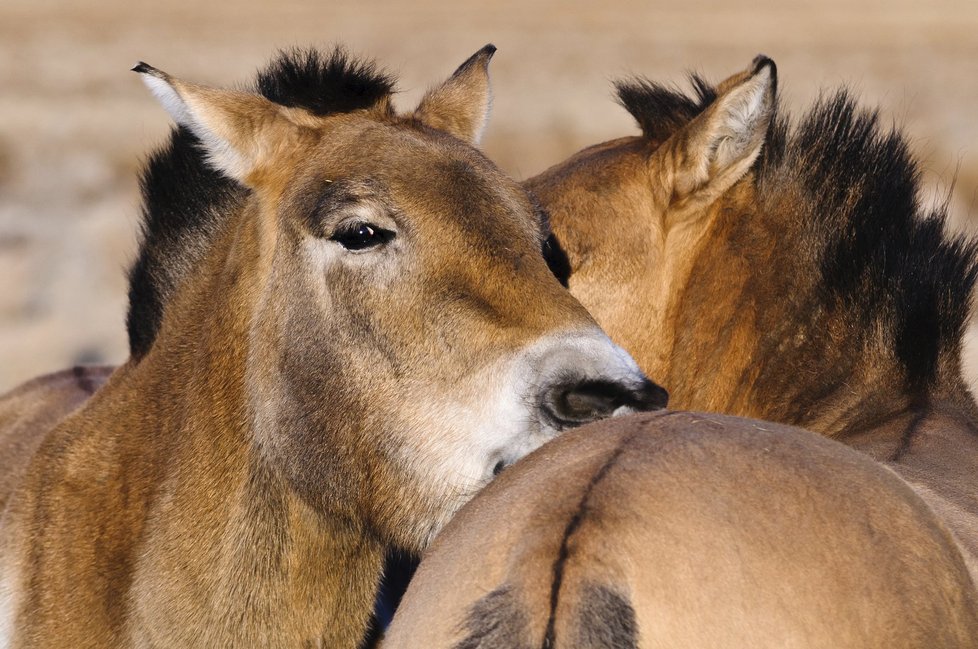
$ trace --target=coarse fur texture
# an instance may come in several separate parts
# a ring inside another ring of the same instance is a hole
[[[791,128],[787,117],[774,114],[753,173],[757,218],[772,214],[786,239],[784,249],[805,251],[804,257],[778,256],[779,265],[766,271],[806,283],[786,287],[784,295],[797,296],[795,290],[836,317],[843,313],[854,336],[845,342],[855,348],[873,347],[891,350],[899,361],[908,391],[916,393],[934,387],[940,363],[956,358],[978,272],[975,242],[946,235],[947,205],[937,204],[929,214],[921,211],[920,170],[905,138],[896,128],[882,128],[878,111],[860,109],[849,91],[841,90],[823,97]],[[648,141],[665,141],[717,100],[717,89],[698,76],[691,75],[692,95],[645,80],[618,83],[618,99],[637,121]],[[800,195],[806,198],[786,208],[785,199]],[[743,231],[757,226],[754,222],[744,225]],[[795,400],[804,408],[812,404]]]
[[[176,125],[166,145],[151,154],[140,176],[143,201],[142,235],[138,256],[129,272],[129,303],[127,329],[132,357],[139,358],[147,352],[156,336],[166,303],[180,282],[193,271],[223,217],[244,200],[249,191],[245,186],[218,172],[208,163],[198,138],[185,127]],[[280,52],[267,68],[259,72],[253,90],[276,104],[305,110],[319,117],[368,109],[380,105],[388,105],[395,86],[393,78],[373,63],[353,58],[340,47],[327,53],[314,49],[294,49]],[[553,237],[545,237],[542,245],[545,257],[560,280],[566,285],[568,269],[564,255]],[[496,50],[489,45],[472,56],[460,69],[477,64]],[[459,108],[466,106],[465,88],[453,87]],[[541,227],[549,235],[547,216],[540,212]],[[428,105],[439,105],[435,96]]]
[[[390,631],[388,648],[450,645],[481,594],[503,587],[523,604],[524,645],[548,648],[582,646],[581,623],[597,633],[602,624],[583,621],[587,589],[604,585],[634,610],[641,646],[726,647],[978,647],[978,413],[960,374],[959,347],[975,276],[974,246],[943,235],[944,211],[920,209],[918,169],[900,133],[880,127],[877,113],[859,110],[847,91],[825,97],[794,125],[777,113],[775,64],[759,56],[750,67],[714,87],[695,77],[690,96],[647,81],[620,84],[620,98],[642,127],[644,134],[591,146],[525,183],[546,209],[571,265],[569,287],[615,340],[671,388],[673,406],[759,418],[745,419],[682,412],[597,426],[602,431],[556,440],[508,471],[456,517],[424,559]],[[782,424],[796,424],[845,443],[863,454]],[[628,617],[620,600],[604,620]]]
[[[674,407],[721,412],[799,426],[831,436],[890,464],[947,520],[973,564],[978,551],[978,411],[961,376],[960,351],[978,267],[975,244],[945,233],[946,206],[922,207],[919,167],[899,129],[883,127],[878,113],[859,108],[849,90],[827,94],[795,121],[778,110],[773,62],[760,56],[748,69],[714,86],[694,76],[690,95],[644,80],[619,84],[619,98],[640,125],[644,134],[589,147],[526,183],[550,214],[553,227],[571,262],[570,288],[612,337],[670,388]],[[720,165],[696,165],[727,138],[758,143]],[[728,107],[751,113],[757,118],[730,121]],[[743,102],[745,96],[768,96],[768,103]],[[767,95],[756,93],[758,78],[766,78]]]
[[[534,649],[532,644],[528,641],[528,622],[526,613],[522,604],[514,595],[511,588],[502,586],[484,596],[472,605],[463,625],[464,639],[454,645],[452,649],[488,649],[494,647],[505,647],[509,649]]]
[[[139,177],[143,198],[141,245],[137,258],[129,272],[129,304],[127,323],[131,357],[139,358],[145,355],[156,336],[167,301],[186,276],[193,272],[218,228],[218,222],[244,200],[250,190],[208,165],[198,138],[185,127],[177,124],[166,144],[150,156]],[[378,69],[374,63],[353,58],[340,47],[329,52],[312,49],[293,49],[280,52],[266,68],[258,73],[252,89],[276,104],[303,109],[319,117],[368,109],[389,101],[395,86],[393,78]]]
[[[665,406],[665,392],[649,381],[556,280],[540,252],[547,236],[531,197],[470,145],[475,121],[488,110],[488,48],[451,75],[451,102],[439,107],[437,86],[429,93],[428,114],[455,115],[435,128],[416,113],[397,115],[384,96],[385,83],[365,83],[368,68],[331,54],[279,59],[257,85],[278,100],[313,97],[315,84],[352,97],[317,100],[312,109],[279,103],[257,92],[216,89],[180,80],[143,63],[134,68],[178,125],[171,147],[149,162],[146,237],[133,275],[134,355],[106,379],[83,370],[25,386],[0,400],[0,447],[22,449],[2,457],[0,540],[0,600],[13,647],[82,646],[121,647],[307,646],[358,647],[364,639],[385,553],[395,545],[419,553],[460,506],[505,467],[566,428],[594,419]],[[48,399],[54,407],[48,418],[30,419]]]

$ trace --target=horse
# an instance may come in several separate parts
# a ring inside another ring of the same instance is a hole
[[[975,243],[945,233],[946,205],[922,208],[919,167],[899,129],[881,127],[878,112],[860,109],[848,90],[825,95],[792,127],[778,108],[776,67],[770,59],[759,56],[748,69],[714,86],[693,75],[691,95],[642,79],[618,83],[618,100],[635,118],[643,133],[587,148],[525,183],[545,208],[571,268],[569,288],[609,334],[670,389],[672,407],[737,415],[802,427],[843,442],[896,469],[949,524],[972,560],[978,555],[978,413],[961,372],[961,349],[978,268]]]
[[[454,517],[426,553],[385,636],[384,649],[442,648],[463,649],[626,649],[640,647],[732,648],[973,648],[978,646],[978,596],[955,541],[946,526],[902,479],[864,454],[815,433],[783,425],[716,414],[670,411],[601,421],[562,435],[507,469]]]
[[[141,62],[134,69],[177,124],[167,144],[150,157],[143,174],[143,238],[129,281],[130,358],[109,376],[86,370],[45,380],[5,399],[4,412],[26,414],[29,426],[2,431],[0,446],[27,449],[1,458],[6,479],[0,501],[0,634],[6,646],[309,646],[356,647],[364,637],[385,551],[393,545],[419,552],[465,502],[508,465],[567,428],[608,416],[664,407],[667,394],[647,378],[554,277],[545,258],[547,224],[526,193],[475,149],[489,110],[488,63],[495,49],[487,45],[426,94],[414,111],[398,115],[392,106],[393,77],[340,51],[283,51],[246,90],[226,90],[186,82]],[[45,419],[22,406],[45,393],[61,405]],[[70,381],[93,376],[81,389]]]
[[[676,413],[676,419],[614,423],[554,442],[515,466],[461,512],[426,554],[388,633],[386,647],[842,646],[978,647],[975,552],[975,407],[961,378],[959,351],[976,272],[974,246],[944,235],[944,210],[920,214],[917,165],[898,131],[882,132],[876,113],[860,111],[846,91],[825,97],[792,129],[778,111],[774,62],[759,56],[748,69],[715,86],[693,76],[693,97],[645,80],[619,83],[619,98],[638,120],[644,134],[592,146],[524,183],[545,209],[569,266],[568,286],[609,334],[670,389],[672,406],[749,417]],[[590,494],[619,460],[591,458],[588,448],[609,438],[630,440],[596,457],[613,458],[638,444],[646,446],[599,499]],[[667,445],[678,445],[694,455],[662,454]],[[834,442],[801,433],[802,426]],[[873,494],[855,503],[853,493]]]

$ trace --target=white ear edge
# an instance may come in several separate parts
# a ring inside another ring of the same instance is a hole
[[[133,70],[139,73],[143,82],[166,111],[177,124],[187,128],[200,139],[207,156],[208,163],[217,170],[234,179],[243,180],[250,170],[250,166],[244,157],[228,141],[221,137],[206,125],[205,121],[196,115],[188,102],[184,99],[166,74],[144,63],[139,63]]]
[[[750,130],[761,112],[762,105],[769,91],[771,83],[770,67],[764,66],[751,80],[747,82],[741,90],[738,99],[732,106],[729,114],[732,119],[731,127],[741,132]]]
[[[487,95],[485,105],[485,109],[482,116],[481,122],[475,128],[471,138],[472,146],[479,146],[486,131],[488,126],[493,105],[493,94],[491,85],[487,87]]]
[[[252,169],[252,164],[228,142],[202,126],[191,124],[187,126],[201,141],[206,152],[208,163],[214,168],[233,179],[243,182]]]
[[[149,72],[140,72],[140,76],[143,82],[171,117],[177,124],[190,127],[192,119],[186,104],[179,94],[165,78]]]

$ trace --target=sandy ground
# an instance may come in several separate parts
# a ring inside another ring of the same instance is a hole
[[[38,373],[81,362],[124,360],[125,270],[134,254],[138,225],[137,171],[142,157],[167,133],[168,119],[128,68],[139,58],[183,78],[225,86],[247,79],[275,48],[292,45],[341,43],[377,59],[400,76],[400,105],[410,108],[426,86],[443,78],[484,42],[500,47],[492,66],[496,101],[484,149],[517,178],[530,176],[588,144],[635,131],[629,117],[611,101],[610,79],[633,73],[679,82],[688,68],[718,79],[745,66],[758,51],[777,60],[787,106],[807,105],[822,88],[848,83],[870,104],[881,104],[887,118],[905,126],[935,180],[960,170],[955,196],[955,214],[965,223],[978,186],[978,69],[978,2],[745,1],[661,3],[637,0],[569,3],[498,0],[492,3],[331,1],[309,2],[191,2],[3,0],[0,4],[0,391]]]

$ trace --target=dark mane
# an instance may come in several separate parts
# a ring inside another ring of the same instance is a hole
[[[131,356],[139,359],[149,350],[157,334],[167,301],[186,275],[196,266],[208,241],[221,224],[221,215],[228,212],[248,194],[245,188],[210,168],[200,150],[196,137],[184,128],[174,128],[167,143],[150,156],[141,174],[141,187],[143,196],[141,245],[138,256],[129,273],[129,303],[127,326]],[[393,79],[370,63],[353,59],[340,48],[326,53],[311,49],[282,51],[256,78],[253,89],[270,100],[286,106],[303,108],[319,115],[348,112],[370,107],[392,94],[394,86]]]
[[[647,138],[658,141],[664,140],[695,117],[714,101],[717,95],[715,88],[696,74],[690,74],[689,79],[693,89],[693,97],[684,93],[677,88],[664,85],[644,79],[635,79],[617,82],[615,86],[619,103],[632,115]]]
[[[934,382],[942,359],[956,357],[970,312],[971,296],[978,274],[977,245],[946,235],[947,205],[925,214],[920,201],[920,171],[905,138],[894,128],[882,129],[878,112],[859,109],[849,90],[821,97],[792,129],[781,115],[774,118],[762,153],[754,167],[759,209],[782,219],[785,232],[794,231],[796,251],[813,250],[815,256],[793,255],[795,264],[817,262],[817,267],[795,269],[813,277],[816,302],[853,322],[853,345],[879,335],[904,369],[907,388],[914,393]],[[692,95],[643,80],[617,84],[619,101],[635,117],[646,137],[662,141],[706,108],[716,97],[716,90],[694,75]],[[797,197],[790,209],[784,204],[786,194]]]

